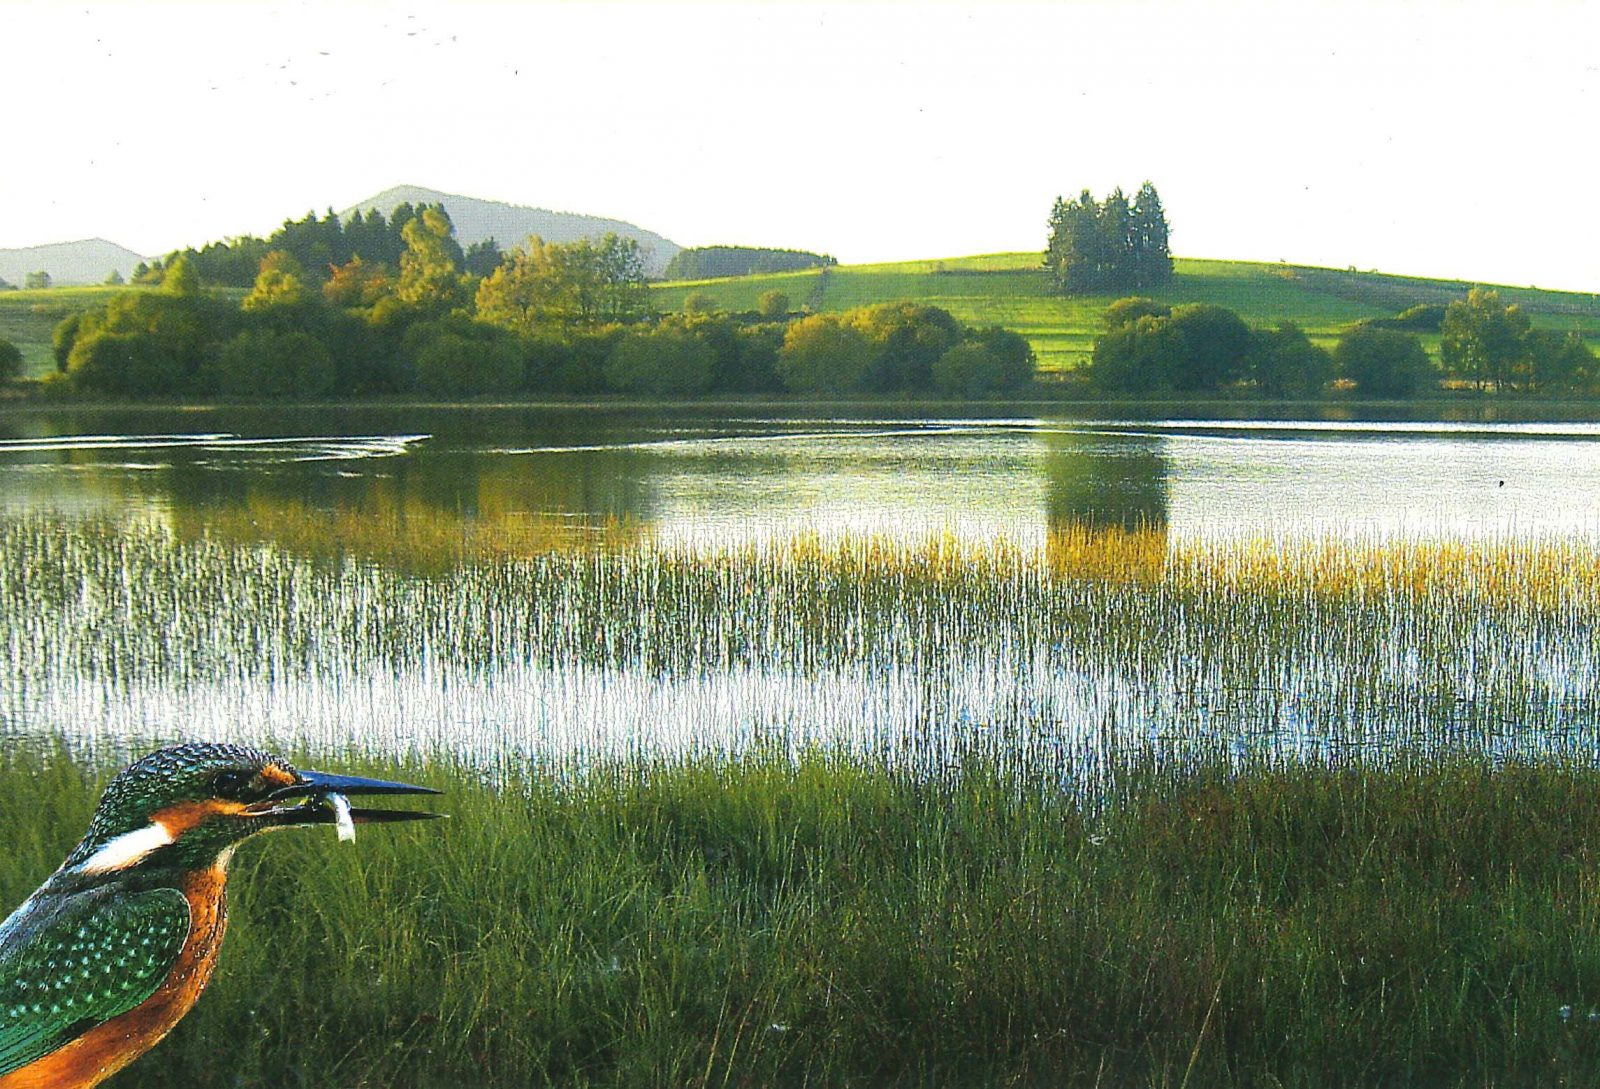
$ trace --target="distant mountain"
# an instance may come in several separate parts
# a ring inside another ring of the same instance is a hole
[[[466,197],[413,186],[397,186],[362,201],[339,214],[346,219],[357,211],[379,210],[387,217],[398,204],[443,204],[455,226],[457,241],[464,247],[492,237],[506,251],[537,234],[548,242],[568,242],[586,238],[597,239],[609,232],[637,240],[644,254],[647,275],[659,276],[682,247],[655,233],[622,221]]]
[[[100,284],[115,270],[126,279],[130,277],[135,266],[148,258],[101,238],[80,241],[14,249],[0,249],[0,278],[20,288],[28,274],[39,271],[48,272],[54,284]]]

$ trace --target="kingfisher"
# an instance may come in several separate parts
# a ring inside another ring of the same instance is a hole
[[[121,771],[107,786],[83,838],[55,873],[0,925],[0,1089],[87,1089],[112,1076],[159,1042],[192,1007],[212,976],[226,925],[225,888],[228,864],[238,844],[259,832],[332,823],[344,839],[353,838],[356,824],[418,820],[438,815],[419,811],[351,808],[347,795],[439,794],[437,790],[395,782],[298,770],[277,755],[238,745],[193,743],[158,750]]]

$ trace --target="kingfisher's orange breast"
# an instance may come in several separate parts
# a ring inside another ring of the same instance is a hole
[[[0,1077],[0,1089],[89,1089],[122,1069],[160,1041],[193,1006],[211,978],[226,927],[225,870],[221,865],[189,875],[181,889],[190,908],[190,932],[168,977],[151,997],[134,1009],[94,1027],[62,1047],[26,1066]]]

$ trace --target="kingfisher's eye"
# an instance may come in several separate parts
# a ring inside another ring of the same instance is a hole
[[[244,797],[255,777],[251,772],[235,769],[229,769],[217,773],[213,779],[213,790],[218,797],[236,800],[240,800]]]

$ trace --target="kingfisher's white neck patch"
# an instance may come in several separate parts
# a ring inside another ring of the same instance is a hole
[[[169,829],[158,820],[144,827],[118,836],[106,843],[76,868],[79,872],[90,875],[103,874],[128,869],[155,851],[175,842],[175,838]]]

